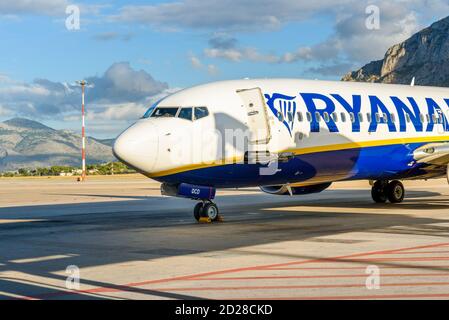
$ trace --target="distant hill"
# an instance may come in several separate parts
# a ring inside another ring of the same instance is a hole
[[[5,171],[16,170],[20,168],[27,168],[46,167],[57,165],[79,166],[81,162],[80,156],[81,152],[81,136],[70,131],[64,130],[56,130],[40,123],[32,120],[21,118],[15,118],[0,123],[0,171]],[[88,163],[100,163],[115,160],[112,154],[111,146],[113,140],[100,140],[88,137],[86,147]]]
[[[449,87],[449,17],[446,17],[427,28],[417,33],[407,40],[399,44],[392,46],[387,52],[383,60],[374,61],[366,65],[360,69],[349,73],[343,77],[343,81],[377,82],[384,83],[409,84],[414,76],[416,78],[416,84],[421,85]]]
[[[98,142],[105,145],[112,147],[116,139],[99,139],[91,138],[94,139]]]

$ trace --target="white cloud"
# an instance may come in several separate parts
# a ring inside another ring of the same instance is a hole
[[[114,63],[101,77],[90,77],[86,79],[89,83],[93,83],[95,87],[90,90],[90,97],[95,101],[103,103],[120,102],[135,102],[160,93],[167,89],[168,89],[168,84],[155,80],[150,74],[143,70],[138,71],[131,68],[130,64],[126,62]]]
[[[128,62],[114,63],[101,77],[97,76],[87,78],[88,82],[94,85],[86,90],[86,101],[88,112],[92,115],[112,120],[123,119],[135,119],[141,116],[151,102],[171,93],[173,89],[169,89],[167,84],[155,80],[145,71],[132,69]],[[4,76],[0,80],[0,100],[2,104],[0,115],[8,114],[42,119],[58,117],[70,117],[79,113],[80,101],[80,90],[79,85],[55,82],[44,79],[37,79],[30,83],[21,83]]]
[[[204,49],[204,55],[209,58],[219,58],[235,62],[240,62],[244,60],[259,62],[275,63],[279,62],[280,58],[273,54],[264,54],[259,52],[256,48],[248,47],[240,47],[238,41],[234,38],[225,33],[215,33],[209,40],[209,48]]]
[[[11,110],[1,104],[0,105],[0,117],[8,117],[12,115],[12,114]]]
[[[311,67],[306,70],[306,74],[316,75],[329,76],[342,75],[347,73],[354,69],[355,67],[353,64],[349,63],[337,63],[335,64],[325,65],[321,65],[317,67]]]
[[[1,74],[0,72],[0,84],[8,83],[12,83],[13,81],[8,75],[4,74]]]
[[[201,61],[200,62],[199,58],[193,55],[191,55],[189,59],[190,59],[191,65],[195,68],[199,69],[203,67],[203,65]]]
[[[14,85],[1,88],[0,89],[0,96],[7,97],[9,96],[14,97],[18,95],[30,97],[39,96],[43,96],[47,97],[51,95],[51,92],[46,88],[40,85],[30,84],[25,84],[21,85]]]
[[[124,104],[109,105],[101,111],[97,111],[89,112],[87,116],[87,120],[126,120],[137,119],[143,115],[148,108],[144,104],[138,103],[122,103]]]
[[[104,42],[118,40],[126,42],[131,40],[133,38],[133,34],[129,33],[123,33],[123,34],[116,32],[103,32],[105,33],[100,33],[93,36],[94,39],[98,41],[102,41]]]
[[[12,21],[21,21],[20,17],[25,15],[34,16],[66,17],[66,8],[70,5],[75,5],[79,7],[82,15],[99,15],[101,11],[110,5],[96,4],[90,4],[78,3],[67,0],[11,0],[13,1],[5,0],[0,0],[0,17],[8,19]],[[87,21],[88,19],[84,17],[83,21]]]
[[[212,76],[216,76],[219,72],[219,70],[217,66],[212,64],[205,65],[199,58],[191,53],[189,56],[189,60],[192,67],[199,70],[203,70],[207,71],[208,74]]]
[[[233,48],[229,49],[228,49],[206,48],[204,51],[205,55],[210,58],[223,58],[232,61],[236,62],[240,62],[244,56],[243,52],[237,49]]]
[[[207,0],[179,0],[174,2],[149,5],[130,5],[122,7],[112,20],[144,24],[165,29],[198,29],[216,32],[209,42],[209,47],[204,49],[203,56],[236,62],[249,61],[272,63],[316,62],[331,65],[353,62],[364,63],[374,59],[380,59],[389,47],[406,39],[421,28],[426,19],[445,16],[449,10],[448,0],[364,0],[340,0],[337,5],[333,0],[312,1],[306,0],[277,0],[260,0],[256,2],[251,0]],[[333,31],[329,38],[321,42],[298,48],[290,52],[264,52],[258,48],[241,45],[228,33],[255,32],[277,29],[289,23],[300,23],[315,17],[325,17],[334,21]],[[368,5],[375,5],[380,8],[381,28],[377,30],[368,30],[365,24],[367,17],[365,10]]]
[[[207,70],[210,75],[214,76],[218,74],[219,72],[219,71],[218,67],[212,64],[210,64],[207,66]]]
[[[231,56],[224,51],[214,52],[209,52],[211,56],[227,58],[231,60],[238,61],[245,57],[249,60],[269,62],[293,63],[299,61],[308,62],[312,61],[329,63],[356,62],[362,63],[382,58],[388,48],[392,45],[403,41],[419,30],[417,15],[410,7],[399,1],[393,2],[385,0],[374,1],[380,9],[380,16],[381,22],[379,30],[369,30],[366,26],[366,3],[361,1],[351,3],[343,13],[335,12],[335,20],[334,31],[325,41],[309,46],[299,47],[296,51],[283,53],[278,56],[261,54],[256,51],[252,54],[247,54],[247,50],[238,50],[239,56],[234,53],[234,59],[230,59]]]
[[[175,2],[150,5],[130,5],[123,7],[113,19],[122,21],[142,23],[149,25],[176,28],[216,29],[227,30],[246,30],[275,29],[288,22],[295,21],[301,21],[318,11],[328,12],[333,11],[336,6],[334,0],[323,0],[319,1],[299,0],[294,1],[288,0],[261,0],[257,1],[249,0],[230,0],[226,1],[218,0],[180,0]],[[339,5],[353,2],[353,0],[340,0]]]
[[[271,30],[292,22],[301,22],[319,15],[327,17],[333,17],[338,21],[350,16],[362,19],[366,18],[365,9],[369,4],[381,7],[382,16],[393,16],[397,19],[399,14],[401,19],[406,16],[405,11],[409,13],[414,12],[426,19],[443,18],[449,11],[449,1],[443,0],[341,0],[337,3],[333,0],[312,1],[308,0],[257,0],[229,0],[225,1],[219,0],[176,0],[172,2],[147,5],[128,5],[121,8],[117,14],[110,17],[113,21],[122,21],[134,23],[138,23],[165,28],[172,30],[182,28],[229,31],[250,31]]]
[[[329,8],[335,18],[334,31],[328,38],[323,41],[307,46],[298,47],[296,51],[272,53],[261,52],[258,48],[241,46],[237,39],[224,32],[215,33],[209,40],[209,47],[204,49],[204,55],[209,58],[217,58],[235,62],[248,61],[268,63],[293,63],[297,62],[318,63],[329,69],[339,69],[331,66],[359,63],[365,63],[372,60],[381,58],[389,47],[406,39],[419,29],[417,15],[410,8],[402,3],[383,0],[374,1],[380,9],[381,26],[379,30],[369,30],[366,26],[367,15],[365,11],[366,3],[362,1],[347,1],[346,5]],[[325,6],[316,9],[321,12]]]
[[[64,0],[16,0],[12,1],[0,1],[0,14],[10,15],[23,14],[50,15],[50,16],[61,15],[65,14],[65,10],[69,3],[68,1]]]

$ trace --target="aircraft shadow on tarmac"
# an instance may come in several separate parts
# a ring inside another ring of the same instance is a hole
[[[395,234],[413,234],[447,238],[449,234],[449,226],[442,225],[449,220],[412,216],[413,210],[449,209],[449,200],[426,198],[440,195],[432,192],[410,191],[405,202],[399,205],[374,205],[365,190],[334,190],[318,195],[296,198],[272,196],[262,194],[226,195],[217,198],[227,222],[210,225],[199,225],[192,222],[191,211],[193,201],[160,197],[135,197],[135,200],[53,205],[0,208],[0,220],[19,219],[40,219],[40,221],[0,223],[0,272],[12,271],[59,281],[60,285],[55,287],[43,283],[19,280],[6,276],[0,276],[0,299],[8,299],[15,295],[53,299],[111,299],[106,295],[81,293],[63,294],[66,277],[63,271],[70,265],[75,265],[82,269],[136,261],[150,261],[157,258],[204,253],[220,258],[220,251],[229,250],[234,254],[258,254],[254,251],[240,248],[286,241],[317,241],[321,237],[335,236],[350,232],[369,232]],[[197,297],[157,291],[82,278],[83,284],[114,289],[162,298],[193,299]],[[277,253],[271,254],[299,259],[312,259],[317,257]],[[399,265],[393,262],[386,262],[381,265]],[[56,257],[42,261],[40,257]],[[437,266],[424,268],[439,270]],[[374,211],[381,208],[381,214]]]

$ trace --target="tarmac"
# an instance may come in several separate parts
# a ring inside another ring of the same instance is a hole
[[[193,218],[194,201],[160,196],[159,183],[137,175],[108,177],[89,177],[85,183],[76,182],[74,177],[30,178],[0,178],[0,299],[449,299],[449,187],[446,180],[406,182],[406,200],[400,204],[373,204],[367,181],[337,183],[323,193],[292,197],[263,194],[258,188],[218,191],[216,200],[225,222],[199,225]]]

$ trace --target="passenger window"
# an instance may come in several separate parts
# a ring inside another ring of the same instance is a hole
[[[298,119],[299,122],[303,122],[303,116],[301,112],[299,112],[297,113]]]
[[[350,119],[350,120],[353,124],[355,121],[354,113],[350,112],[352,113],[349,113]]]
[[[283,122],[285,120],[284,117],[283,113],[279,111],[278,111],[277,115],[277,119],[281,122]]]
[[[306,113],[307,121],[310,122],[311,122],[311,113],[309,112]]]
[[[329,116],[328,112],[324,112],[323,117],[324,115],[324,120],[327,124],[328,123],[330,119]]]
[[[335,111],[333,114],[332,112],[332,118],[334,122],[338,122],[338,115]]]
[[[341,116],[342,122],[346,122],[346,117],[345,113],[341,113]]]
[[[376,122],[378,123],[382,122],[379,120],[381,120],[380,115],[381,114],[377,113],[375,114]]]
[[[209,114],[208,109],[205,107],[195,107],[194,115],[194,119],[197,120],[208,116]]]
[[[320,122],[321,120],[321,116],[319,112],[317,112],[315,113],[316,121]]]
[[[423,123],[425,122],[425,118],[423,114],[420,114],[420,122]]]
[[[391,120],[394,124],[396,121],[396,119],[395,114],[391,113],[390,116],[391,116]]]
[[[426,114],[426,119],[429,124],[430,122],[430,118],[429,114]]]
[[[180,112],[179,113],[178,118],[184,119],[192,121],[192,117],[193,113],[192,108],[182,108]]]
[[[363,114],[362,113],[358,113],[359,122],[361,122],[362,124],[363,120]]]
[[[406,114],[406,119],[407,123],[410,123],[411,121],[410,115],[407,113]]]
[[[371,117],[371,113],[367,113],[367,119],[368,123],[371,123],[372,121]]]
[[[180,108],[170,107],[159,107],[155,109],[155,110],[151,115],[150,117],[154,118],[167,117],[175,117],[179,109]]]

